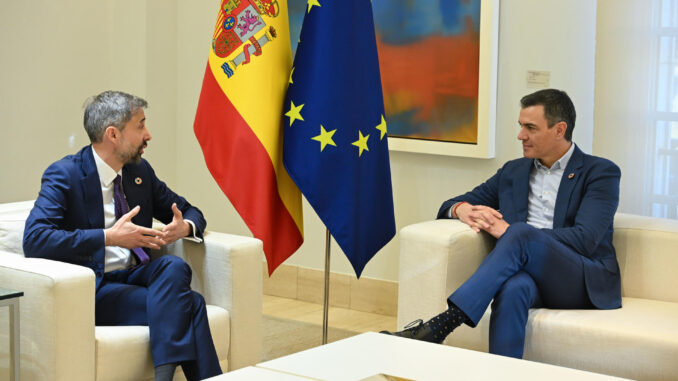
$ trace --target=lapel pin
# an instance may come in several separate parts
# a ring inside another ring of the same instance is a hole
[[[136,185],[141,185],[142,183],[142,179],[140,177],[136,177],[134,181]]]
[[[570,173],[568,176],[568,179],[570,179],[574,178],[575,174],[574,173]]]

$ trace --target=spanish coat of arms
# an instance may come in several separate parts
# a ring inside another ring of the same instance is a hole
[[[212,49],[219,58],[227,58],[242,47],[242,51],[233,58],[225,62],[222,66],[225,74],[230,78],[238,66],[249,63],[251,55],[258,56],[262,54],[262,47],[276,37],[276,29],[272,26],[267,26],[262,16],[273,18],[278,16],[279,10],[278,0],[222,0],[213,38]],[[256,34],[261,34],[257,39]]]

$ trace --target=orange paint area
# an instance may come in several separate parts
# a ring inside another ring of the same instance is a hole
[[[472,143],[477,142],[477,110],[479,47],[478,36],[469,32],[461,36],[433,36],[414,43],[399,46],[386,44],[377,35],[377,43],[380,59],[380,68],[386,113],[397,120],[399,115],[409,114],[411,124],[415,126],[424,122],[428,127],[428,131],[416,131],[400,136],[396,131],[395,136],[428,139],[438,139]]]

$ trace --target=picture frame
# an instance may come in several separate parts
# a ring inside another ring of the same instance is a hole
[[[435,138],[394,136],[389,125],[389,147],[391,151],[397,151],[478,158],[493,158],[495,154],[495,135],[497,84],[498,36],[499,0],[480,0],[480,11],[477,95],[477,132],[475,142],[464,142]],[[386,106],[386,120],[389,124],[389,108]],[[380,53],[380,60],[387,60],[389,57]],[[384,79],[384,65],[382,61],[382,82]],[[378,15],[375,15],[375,22],[378,26]],[[385,104],[389,94],[385,93]],[[386,83],[383,88],[388,91]]]

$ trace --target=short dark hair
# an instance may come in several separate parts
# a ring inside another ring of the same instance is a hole
[[[573,103],[567,93],[561,90],[553,89],[544,89],[525,96],[520,100],[521,108],[525,108],[540,105],[544,106],[544,115],[548,123],[549,128],[560,122],[565,122],[567,126],[565,136],[567,141],[572,141],[572,133],[575,125],[576,113]]]
[[[101,142],[106,128],[112,125],[122,130],[127,122],[132,118],[132,114],[139,109],[148,107],[147,101],[142,98],[133,95],[118,91],[105,91],[97,95],[90,97],[86,102],[84,116],[84,127],[92,143]]]

